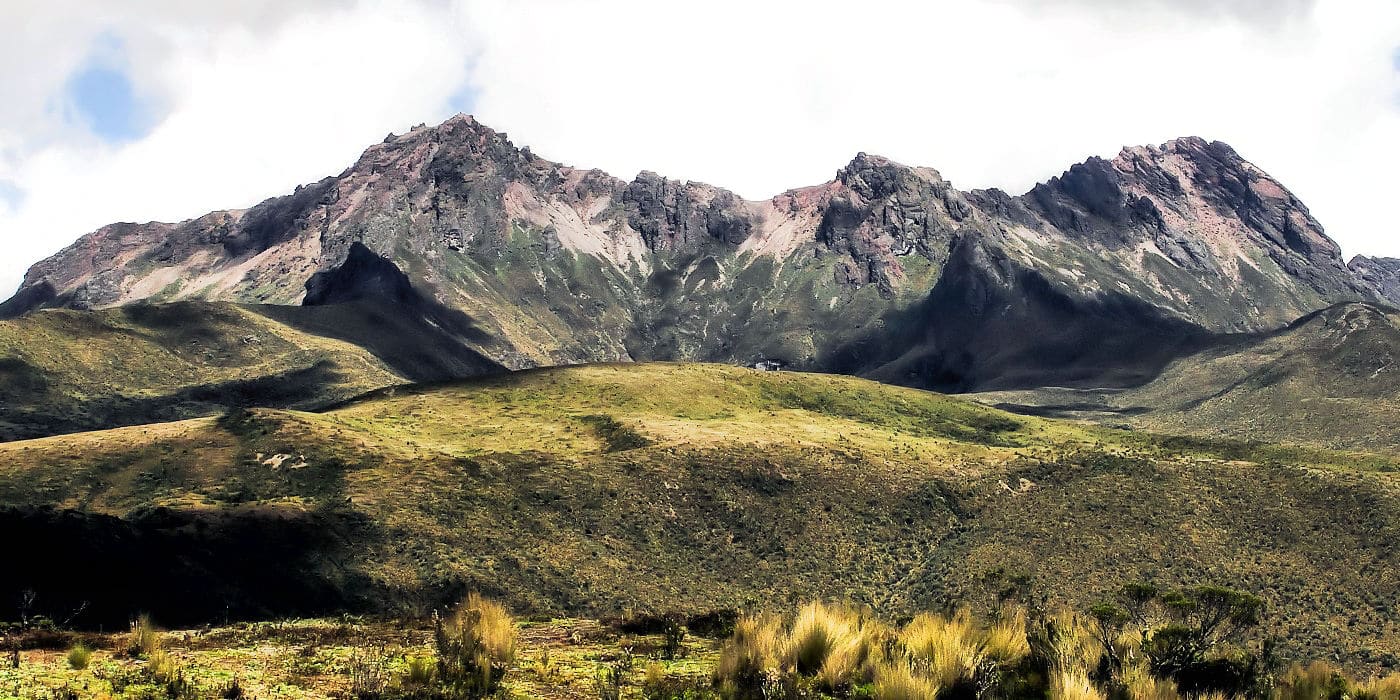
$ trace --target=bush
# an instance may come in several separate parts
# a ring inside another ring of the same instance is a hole
[[[386,695],[389,686],[388,659],[381,649],[359,651],[352,655],[348,662],[348,674],[350,678],[349,696],[355,700],[378,700]]]
[[[595,679],[595,691],[599,700],[618,700],[622,697],[623,673],[616,665],[601,666],[597,671]]]
[[[87,668],[90,662],[93,651],[81,643],[77,643],[67,651],[67,661],[70,667],[75,670],[83,670]]]
[[[217,688],[216,691],[216,697],[222,700],[242,700],[245,696],[245,692],[236,676]]]
[[[726,638],[732,635],[740,616],[736,610],[722,609],[691,616],[686,623],[687,630],[702,637],[715,638]]]
[[[437,653],[437,679],[442,688],[457,697],[474,698],[484,697],[496,691],[515,658],[516,630],[514,621],[501,605],[473,593],[447,616],[435,615],[434,641]]]
[[[661,650],[662,659],[671,660],[678,658],[683,650],[683,643],[686,636],[686,630],[677,617],[668,617],[663,632],[663,646]]]

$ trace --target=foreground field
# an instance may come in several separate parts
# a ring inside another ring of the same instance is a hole
[[[473,589],[489,594],[523,615],[606,618],[645,612],[776,609],[812,599],[847,599],[895,618],[962,604],[988,606],[1005,593],[1080,609],[1133,580],[1176,586],[1213,582],[1260,595],[1271,612],[1265,623],[1289,659],[1331,658],[1365,672],[1400,664],[1400,550],[1400,471],[1390,455],[1167,438],[1007,413],[954,398],[839,376],[759,372],[713,364],[582,365],[482,380],[385,390],[322,413],[258,409],[209,418],[0,444],[0,528],[11,537],[0,605],[11,606],[32,590],[35,612],[89,627],[121,628],[139,610],[171,625],[351,613],[419,617]],[[0,619],[19,619],[21,609],[0,608]]]
[[[244,697],[265,700],[313,700],[350,697],[381,681],[391,683],[408,672],[409,659],[432,659],[432,630],[421,623],[404,625],[343,618],[259,623],[161,633],[161,645],[181,670],[190,697],[217,697],[235,687]],[[588,620],[556,620],[522,623],[515,662],[505,677],[506,697],[557,699],[596,698],[599,673],[623,668],[622,683],[634,696],[652,665],[674,683],[708,687],[721,641],[689,635],[671,659],[661,658],[664,639],[658,634],[631,634]],[[153,683],[146,671],[150,660],[126,652],[129,634],[89,634],[53,637],[47,648],[20,651],[18,667],[0,666],[0,698],[111,698],[115,700],[168,696],[165,685]],[[86,668],[76,670],[68,660],[69,645],[81,641],[94,649]]]

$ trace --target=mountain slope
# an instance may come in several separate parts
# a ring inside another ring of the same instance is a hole
[[[360,302],[318,307],[242,307],[218,302],[181,302],[158,305],[135,305],[98,311],[47,310],[0,322],[0,441],[219,413],[231,406],[314,408],[342,401],[367,391],[412,380],[432,380],[486,373],[500,369],[468,354],[437,327],[418,322],[400,306],[386,307],[380,302]]]
[[[352,257],[359,248],[394,267],[417,299],[466,316],[473,330],[464,345],[506,368],[631,359],[782,360],[798,368],[848,371],[916,385],[961,389],[1048,383],[1127,383],[1152,375],[1176,349],[1141,354],[1134,365],[1095,372],[1100,358],[1091,348],[1109,332],[1120,349],[1134,347],[1136,337],[1185,336],[1188,349],[1199,334],[1271,329],[1328,304],[1377,295],[1342,263],[1339,250],[1293,194],[1224,145],[1188,137],[1156,147],[1128,148],[1112,160],[1093,158],[1017,198],[995,190],[960,193],[936,172],[861,153],[830,182],[748,202],[721,188],[642,173],[633,182],[546,161],[463,115],[374,145],[347,171],[245,210],[217,212],[179,224],[113,224],[31,268],[19,293],[0,312],[13,315],[44,306],[103,307],[143,300],[207,299],[288,305],[317,301],[317,279],[354,287],[356,274],[376,273]],[[1048,346],[1024,321],[1048,307],[1074,319]],[[1011,332],[1016,354],[989,356],[986,337]],[[1030,309],[1005,303],[1029,290],[1037,295]],[[943,329],[994,328],[972,338]]]
[[[618,364],[533,371],[457,384],[385,390],[322,414],[259,409],[204,419],[0,444],[0,530],[13,534],[0,601],[9,606],[27,587],[51,610],[89,601],[87,624],[122,624],[137,607],[172,625],[235,617],[362,610],[424,612],[473,588],[504,599],[518,612],[545,614],[769,607],[811,597],[841,597],[899,616],[961,600],[981,605],[1007,585],[1057,602],[1085,605],[1128,581],[1231,584],[1263,595],[1288,655],[1338,654],[1348,665],[1373,666],[1400,653],[1392,604],[1400,590],[1394,540],[1400,533],[1400,491],[1394,458],[1275,449],[1225,456],[1207,444],[1185,453],[1149,436],[1007,414],[958,399],[837,376],[758,372],[716,365]]]
[[[977,394],[979,400],[1006,408],[1046,415],[1085,417],[1163,432],[1318,445],[1335,448],[1400,451],[1400,313],[1388,307],[1357,303],[1340,305],[1310,314],[1279,331],[1218,340],[1205,350],[1176,359],[1154,380],[1141,386],[1119,391],[1048,389]]]

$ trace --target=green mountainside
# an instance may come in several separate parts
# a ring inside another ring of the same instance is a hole
[[[1400,340],[1400,313],[1389,307],[1366,304],[1346,304],[1315,312],[1276,332],[1221,338],[1210,348],[1176,359],[1154,380],[1130,389],[1108,390],[1055,388],[977,394],[977,400],[1024,413],[1087,419],[1167,433],[1210,436],[1269,443],[1282,442],[1343,449],[1395,452],[1400,449]]]
[[[1212,582],[1256,592],[1281,614],[1270,618],[1288,653],[1299,658],[1334,655],[1359,668],[1395,662],[1400,634],[1392,608],[1400,589],[1394,541],[1400,533],[1400,460],[1395,457],[1179,440],[1005,413],[959,399],[843,377],[692,364],[619,364],[540,370],[466,382],[382,390],[328,411],[240,410],[215,417],[0,444],[0,528],[15,535],[2,601],[32,589],[56,609],[87,600],[89,620],[119,624],[132,609],[147,609],[173,624],[222,616],[257,617],[353,610],[421,614],[470,589],[496,595],[521,613],[611,615],[637,610],[783,607],[816,596],[847,599],[896,615],[963,602],[985,603],[1007,587],[1047,601],[1085,605],[1131,581]]]
[[[403,310],[379,303],[362,302],[316,307],[259,307],[206,302],[183,302],[160,305],[133,305],[99,311],[47,310],[0,322],[0,441],[216,414],[236,405],[311,409],[342,401],[370,390],[414,380],[433,380],[499,371],[500,367],[464,351],[437,327]]]

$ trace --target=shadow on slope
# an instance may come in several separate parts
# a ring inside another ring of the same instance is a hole
[[[924,301],[908,309],[887,314],[881,329],[860,340],[829,350],[825,363],[833,371],[857,374],[880,380],[955,392],[1057,385],[1075,387],[1128,387],[1147,382],[1172,360],[1216,342],[1214,334],[1126,294],[1106,292],[1089,299],[1076,299],[1059,291],[1038,272],[1023,266],[967,235],[955,243],[947,268]]]
[[[413,382],[439,381],[503,372],[507,369],[472,347],[489,342],[493,337],[479,328],[469,315],[446,306],[413,287],[408,277],[391,262],[357,242],[351,246],[347,259],[341,266],[315,274],[307,283],[307,291],[303,307],[275,306],[255,306],[250,309],[298,330],[350,342],[366,349],[402,376]]]

